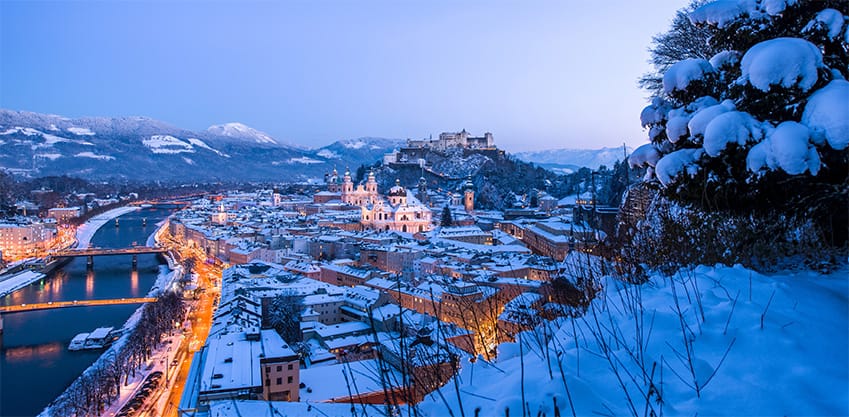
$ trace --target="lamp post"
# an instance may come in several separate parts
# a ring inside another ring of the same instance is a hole
[[[596,203],[597,205],[596,198],[596,184],[595,177],[599,174],[595,171],[591,172],[592,192],[592,229],[596,229],[597,224],[596,223]]]

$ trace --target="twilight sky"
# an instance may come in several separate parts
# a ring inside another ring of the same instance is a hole
[[[464,128],[475,135],[491,130],[499,147],[512,151],[558,148],[591,148],[642,144],[646,135],[639,125],[639,112],[646,104],[647,93],[637,88],[636,79],[649,69],[647,48],[653,35],[666,30],[676,10],[686,6],[687,0],[532,1],[339,1],[239,2],[181,1],[97,2],[93,1],[21,2],[2,0],[0,4],[0,108],[61,114],[68,117],[144,115],[197,131],[214,124],[238,121],[268,133],[280,140],[316,147],[339,139],[366,136],[419,138]]]

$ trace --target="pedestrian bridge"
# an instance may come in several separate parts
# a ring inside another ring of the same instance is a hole
[[[154,302],[158,299],[154,297],[144,297],[142,298],[129,298],[111,299],[89,300],[57,301],[42,303],[26,303],[18,305],[0,306],[0,337],[2,336],[3,330],[3,315],[7,314],[52,309],[92,306],[113,305],[136,304]]]
[[[87,257],[87,266],[92,269],[94,264],[93,257],[99,256],[132,255],[132,266],[134,270],[137,266],[138,260],[138,255],[145,254],[166,253],[168,249],[161,247],[135,246],[127,248],[97,248],[71,249],[59,250],[50,252],[48,256],[48,261],[52,258]]]
[[[159,253],[167,252],[167,249],[162,247],[134,246],[127,248],[96,248],[74,249],[69,249],[54,251],[49,254],[52,258],[67,257],[98,256],[121,255],[133,255]]]
[[[153,302],[158,299],[154,297],[144,297],[140,298],[131,298],[109,299],[91,300],[57,301],[42,303],[27,303],[18,305],[4,306],[0,306],[0,314],[5,314],[21,312],[43,310],[61,308],[110,305],[137,304],[143,303]]]

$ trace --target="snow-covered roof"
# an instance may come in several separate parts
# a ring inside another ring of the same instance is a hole
[[[382,366],[378,360],[367,360],[341,364],[312,367],[300,371],[300,380],[305,386],[300,392],[300,402],[323,402],[347,399],[352,392],[354,396],[380,392],[384,392],[384,381],[389,384],[388,389],[398,388],[395,384],[404,380],[402,376],[390,366]],[[345,384],[346,376],[349,383]],[[381,378],[381,368],[384,373]],[[350,413],[350,404],[348,409]]]
[[[329,339],[352,335],[368,333],[371,329],[369,325],[363,322],[356,321],[352,322],[346,322],[330,325],[317,326],[315,330],[316,334],[320,336],[323,339]]]
[[[206,358],[201,376],[200,389],[201,394],[220,391],[229,391],[262,386],[260,365],[261,341],[246,340],[246,334],[243,332],[222,334],[208,338],[207,343]]]

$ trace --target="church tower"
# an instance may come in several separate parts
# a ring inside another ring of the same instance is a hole
[[[217,212],[211,215],[211,221],[216,224],[223,225],[227,224],[227,214],[224,207],[223,202],[219,207]]]
[[[365,189],[368,194],[368,198],[370,203],[374,203],[377,199],[378,194],[377,187],[377,183],[375,177],[374,171],[370,170],[368,174],[367,180],[365,185]]]
[[[470,212],[474,211],[474,186],[469,176],[463,186],[464,190],[464,205],[465,211]]]
[[[349,170],[346,168],[343,178],[341,193],[341,198],[344,203],[349,204],[354,204],[353,198],[353,184],[351,176]]]
[[[273,190],[272,197],[272,205],[276,207],[276,206],[280,206],[280,205],[282,201],[282,197],[278,188],[275,187]]]
[[[417,197],[422,204],[428,205],[427,183],[425,178],[423,176],[419,178],[418,186]]]

